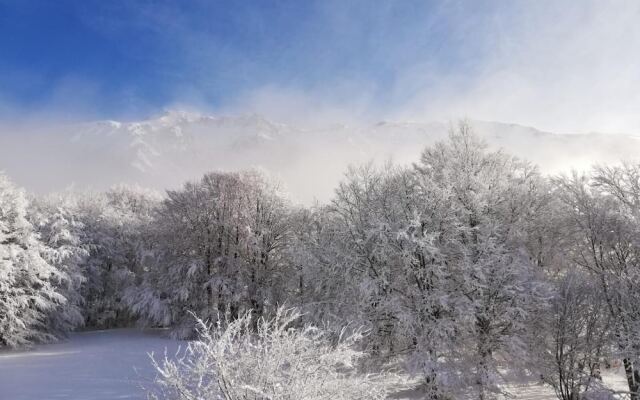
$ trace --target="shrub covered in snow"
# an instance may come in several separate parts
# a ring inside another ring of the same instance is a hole
[[[355,346],[362,336],[361,332],[348,333],[345,329],[336,337],[322,329],[308,325],[296,326],[301,315],[298,311],[280,308],[273,318],[254,319],[249,312],[232,322],[222,322],[212,325],[199,321],[199,340],[193,341],[175,361],[167,358],[152,361],[158,373],[157,385],[149,396],[153,399],[212,399],[239,400],[243,399],[300,400],[318,400],[322,399],[343,400],[367,400],[384,399],[391,384],[391,374],[366,374],[358,371],[358,363],[366,354],[357,350]]]

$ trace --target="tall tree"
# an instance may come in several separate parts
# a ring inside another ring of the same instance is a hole
[[[160,200],[158,193],[135,187],[117,186],[104,193],[85,193],[80,196],[77,202],[76,214],[83,226],[82,238],[85,248],[90,252],[84,266],[86,278],[82,293],[85,299],[84,313],[87,325],[93,327],[106,327],[125,326],[133,323],[134,317],[126,300],[127,295],[141,277],[144,269],[145,260],[153,257],[149,233],[152,215]]]
[[[561,197],[566,206],[567,222],[572,229],[572,259],[574,263],[588,271],[599,285],[614,323],[614,333],[619,353],[623,360],[628,384],[632,400],[640,399],[640,371],[638,367],[640,360],[640,313],[637,305],[640,301],[640,224],[638,218],[640,211],[638,199],[640,199],[640,167],[626,165],[621,167],[605,168],[597,168],[592,176],[575,174],[555,180]]]
[[[608,354],[611,317],[605,309],[606,305],[598,284],[582,271],[570,268],[555,281],[554,294],[549,308],[543,317],[545,324],[535,335],[539,346],[533,356],[535,368],[540,370],[543,381],[553,387],[558,398],[562,400],[576,400],[602,390],[601,363]]]
[[[48,313],[46,324],[49,331],[59,336],[63,336],[74,329],[84,324],[84,298],[82,294],[82,287],[86,281],[85,263],[89,254],[83,239],[83,232],[84,226],[73,213],[76,211],[74,195],[68,193],[61,195],[54,195],[43,198],[33,199],[31,209],[28,216],[39,233],[42,241],[51,249],[44,254],[45,259],[58,270],[58,274],[53,276],[52,283],[60,294],[64,296],[66,300],[65,304],[60,304]]]
[[[219,314],[229,312],[236,316],[248,308],[260,316],[286,299],[286,292],[282,290],[283,281],[289,278],[287,261],[282,256],[289,230],[286,204],[264,177],[254,172],[239,173],[211,173],[204,176],[201,181],[187,183],[182,190],[169,191],[157,214],[155,228],[156,240],[159,246],[155,255],[156,263],[148,272],[137,296],[130,298],[133,308],[154,323],[174,325],[178,336],[193,335],[194,322],[187,311],[195,312],[199,318],[215,320]]]
[[[28,202],[22,190],[15,187],[4,175],[0,175],[0,346],[14,347],[28,345],[34,342],[54,339],[46,324],[48,313],[65,303],[66,299],[59,293],[52,281],[66,279],[64,272],[57,270],[45,257],[53,250],[46,246],[27,217]]]
[[[472,133],[467,125],[462,124],[450,134],[449,140],[425,149],[420,160],[412,169],[387,167],[381,170],[368,166],[351,170],[336,192],[336,197],[327,209],[334,226],[331,231],[332,245],[316,253],[332,260],[320,262],[341,265],[357,286],[348,292],[357,292],[356,313],[373,331],[374,352],[387,351],[391,354],[408,351],[413,365],[421,370],[433,398],[438,398],[441,387],[476,387],[480,399],[491,397],[498,388],[497,356],[521,355],[526,349],[522,342],[529,320],[545,303],[546,290],[541,273],[529,249],[536,214],[545,204],[542,200],[543,182],[537,171],[526,163],[498,152],[492,152]]]

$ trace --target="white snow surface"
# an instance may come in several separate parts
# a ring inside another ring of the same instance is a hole
[[[184,347],[185,343],[167,338],[166,331],[158,330],[117,329],[105,331],[95,331],[72,334],[68,340],[63,342],[39,346],[27,351],[0,352],[0,400],[96,400],[147,399],[143,386],[150,386],[156,373],[150,363],[149,353],[153,352],[158,357],[163,357],[166,347],[168,356],[174,355],[180,346]]]
[[[37,346],[29,350],[0,352],[0,400],[97,400],[146,399],[144,387],[151,387],[156,373],[150,362],[149,354],[153,353],[158,357],[175,355],[179,348],[184,348],[187,342],[170,339],[164,330],[114,329],[102,331],[93,331],[72,334],[67,341]],[[506,388],[513,398],[525,400],[551,400],[557,398],[549,387],[533,383],[528,385],[510,385]],[[604,382],[612,389],[625,391],[624,373],[620,369],[604,371]],[[420,399],[423,395],[413,390],[398,390],[390,399]]]

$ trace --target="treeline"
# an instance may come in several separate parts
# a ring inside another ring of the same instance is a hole
[[[307,208],[291,205],[271,181],[257,172],[212,173],[163,195],[128,187],[118,187],[103,193],[66,194],[32,199],[0,176],[0,346],[16,347],[57,338],[74,329],[142,325],[169,327],[177,337],[193,337],[196,317],[214,322],[222,314],[232,319],[251,311],[254,317],[270,317],[282,303],[303,310],[305,323],[364,326],[369,333],[364,343],[373,362],[401,361],[409,371],[420,375],[427,398],[443,399],[462,391],[474,391],[479,399],[493,398],[508,372],[537,376],[555,389],[559,398],[568,400],[605,394],[600,371],[613,359],[622,359],[632,400],[639,400],[640,371],[640,165],[593,168],[592,173],[546,178],[532,165],[501,152],[491,151],[462,123],[446,141],[426,148],[413,166],[369,165],[349,169],[330,203]]]

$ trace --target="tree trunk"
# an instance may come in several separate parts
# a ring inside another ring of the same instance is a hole
[[[634,367],[633,363],[629,358],[623,359],[623,363],[628,384],[630,393],[630,400],[640,400],[640,380],[638,379],[640,374],[638,370]]]

